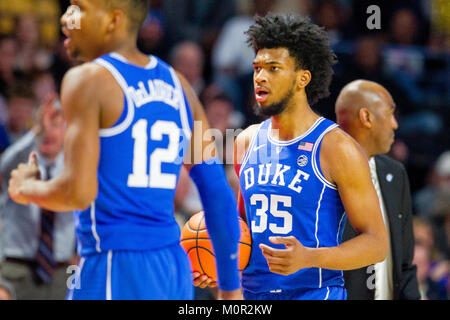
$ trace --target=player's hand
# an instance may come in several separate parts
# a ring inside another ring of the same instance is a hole
[[[290,236],[288,237],[269,237],[270,241],[275,244],[282,244],[287,247],[284,249],[279,249],[273,248],[264,244],[260,244],[260,248],[267,261],[270,272],[286,275],[292,274],[303,268],[311,267],[311,262],[308,258],[308,248],[304,247],[294,236]]]
[[[212,288],[217,286],[217,282],[213,281],[211,278],[204,274],[200,274],[199,272],[194,272],[193,275],[193,285],[199,287],[203,289],[207,287],[208,287]]]
[[[25,183],[29,180],[40,180],[40,172],[38,168],[37,158],[37,154],[34,152],[32,152],[29,157],[28,164],[19,164],[19,166],[11,172],[11,176],[9,182],[8,193],[12,200],[20,204],[27,205],[31,202],[22,194],[22,189]]]
[[[243,297],[241,289],[237,289],[239,290],[229,291],[227,291],[219,290],[218,295],[218,300],[243,300]]]

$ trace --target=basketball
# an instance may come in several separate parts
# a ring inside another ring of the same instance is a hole
[[[181,232],[181,238],[180,242],[187,254],[191,263],[192,271],[207,275],[215,282],[217,278],[215,256],[212,243],[210,240],[206,227],[203,210],[193,215],[185,224]],[[239,217],[240,229],[240,234],[241,234],[238,247],[239,269],[241,271],[246,267],[249,261],[251,250],[251,235],[248,227],[244,220]]]

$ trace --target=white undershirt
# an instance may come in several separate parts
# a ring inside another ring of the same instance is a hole
[[[375,269],[375,300],[393,300],[393,275],[392,252],[389,246],[389,250],[385,260],[379,263],[376,263],[374,267]],[[369,161],[370,168],[372,181],[378,196],[384,222],[388,236],[390,237],[389,227],[389,223],[385,207],[377,174],[375,160],[372,156]]]

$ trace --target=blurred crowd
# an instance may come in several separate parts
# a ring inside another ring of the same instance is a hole
[[[396,103],[399,126],[395,142],[390,155],[404,164],[409,174],[415,219],[414,228],[416,241],[415,258],[422,299],[447,299],[450,292],[449,266],[450,256],[450,10],[447,0],[399,0],[395,1],[355,0],[151,0],[151,9],[139,34],[138,45],[143,52],[156,55],[169,63],[187,78],[203,103],[212,128],[218,129],[225,135],[228,128],[238,129],[263,120],[254,115],[253,109],[255,104],[252,85],[252,63],[255,53],[247,46],[245,32],[252,23],[254,14],[264,15],[268,12],[296,13],[307,15],[328,32],[339,62],[336,66],[330,96],[312,107],[320,114],[335,121],[334,106],[338,93],[346,83],[361,78],[378,82],[390,91]],[[28,0],[12,1],[0,0],[0,152],[4,154],[42,120],[38,111],[58,94],[62,78],[66,71],[79,63],[69,58],[63,47],[64,36],[60,33],[59,18],[71,2],[67,0]],[[196,189],[185,170],[181,175],[175,202],[176,213],[181,225],[194,213],[202,209]],[[3,183],[0,211],[0,235],[7,226],[7,191],[4,183],[10,178],[1,171]],[[370,5],[379,5],[382,20],[379,29],[368,29],[367,20],[371,14],[366,11]],[[0,276],[0,298],[16,296],[7,281]],[[225,165],[231,186],[237,191],[238,181],[231,165]],[[209,293],[199,292],[197,298],[208,298]],[[0,238],[0,266],[2,258],[2,243]]]

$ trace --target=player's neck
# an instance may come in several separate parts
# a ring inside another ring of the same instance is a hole
[[[306,97],[293,100],[293,105],[289,105],[281,114],[272,117],[272,135],[277,139],[283,141],[287,141],[295,138],[307,132],[319,117],[316,113],[313,112],[308,103]]]
[[[137,47],[134,43],[129,45],[129,43],[116,48],[114,51],[122,56],[129,62],[136,65],[141,66],[143,67],[149,63],[149,59],[147,55],[143,54]]]

